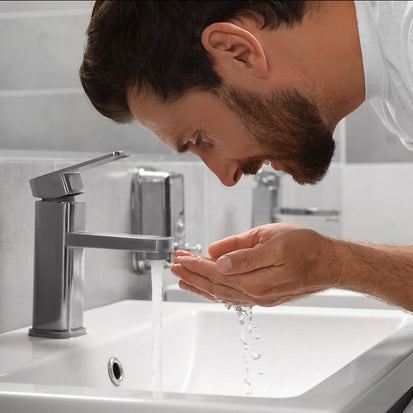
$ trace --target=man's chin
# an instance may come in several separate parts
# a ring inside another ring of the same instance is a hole
[[[294,181],[300,185],[313,185],[319,183],[324,178],[328,171],[329,167],[321,169],[317,168],[313,169],[304,169],[298,164],[294,162],[283,162],[280,170],[291,176]]]

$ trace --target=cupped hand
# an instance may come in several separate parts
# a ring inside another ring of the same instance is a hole
[[[211,245],[209,249],[210,258],[184,251],[177,251],[172,272],[182,279],[179,284],[181,288],[194,292],[211,300],[239,306],[251,306],[255,305],[268,306],[278,305],[334,286],[329,273],[329,265],[332,259],[330,240],[314,231],[306,229],[290,224],[268,224],[250,230],[244,233],[226,238]]]

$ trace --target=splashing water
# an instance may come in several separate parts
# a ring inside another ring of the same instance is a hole
[[[161,379],[162,365],[162,356],[161,352],[162,348],[162,280],[164,264],[163,260],[155,260],[151,262],[152,295],[152,372],[151,390],[156,394],[160,394],[162,385]]]
[[[257,363],[262,357],[262,355],[256,351],[256,344],[260,337],[257,331],[257,326],[253,319],[252,307],[244,307],[236,306],[235,310],[238,316],[238,321],[241,328],[241,336],[240,340],[243,347],[243,355],[245,367],[244,383],[247,385],[246,395],[251,395],[253,392],[253,388],[254,376],[259,375],[263,375],[264,371],[260,369]],[[229,310],[232,307],[227,305]]]

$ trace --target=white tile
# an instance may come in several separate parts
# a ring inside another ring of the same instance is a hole
[[[412,212],[413,198],[413,164],[356,164],[346,166],[344,170],[343,215],[344,220],[343,227],[343,237],[345,238],[372,242],[413,244],[413,216]]]

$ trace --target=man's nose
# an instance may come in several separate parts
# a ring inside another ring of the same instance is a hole
[[[210,170],[216,175],[223,185],[228,186],[234,186],[240,179],[242,175],[242,171],[240,163],[236,160],[227,159],[217,156],[212,156],[214,157],[201,158]]]

